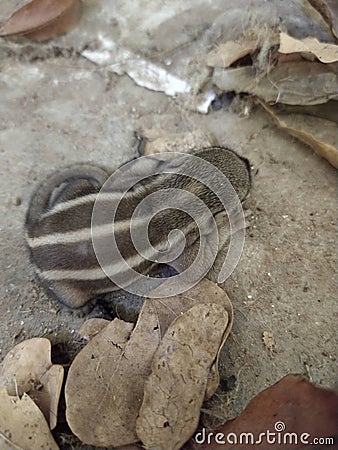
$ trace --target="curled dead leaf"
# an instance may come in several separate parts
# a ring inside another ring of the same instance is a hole
[[[80,17],[81,4],[80,0],[32,0],[32,1],[13,13],[11,17],[0,27],[0,36],[5,37],[19,35],[23,35],[28,38],[40,42],[45,41],[65,33],[75,27]]]
[[[268,112],[278,127],[310,146],[322,157],[326,159],[333,167],[338,168],[338,150],[332,145],[330,143],[324,142],[319,139],[314,135],[314,131],[310,131],[298,128],[295,127],[295,122],[289,125],[286,123],[287,117],[283,120],[267,105],[263,102],[257,98],[258,103],[262,106],[265,111]],[[337,127],[333,124],[334,128]]]
[[[49,423],[52,430],[57,424],[57,412],[64,372],[63,367],[59,365],[53,365],[51,361],[51,344],[49,340],[45,338],[32,338],[17,345],[6,355],[0,366],[0,387],[5,388],[10,396],[21,396],[26,392],[42,411],[46,419]]]
[[[215,303],[207,303],[196,305],[175,319],[166,332],[154,357],[152,365],[152,372],[146,382],[143,401],[137,421],[137,434],[147,449],[168,450],[178,449],[186,442],[196,429],[207,385],[209,372],[221,344],[224,331],[228,324],[229,317],[224,307]]]
[[[22,398],[10,396],[5,388],[0,388],[0,448],[3,450],[34,450],[38,449],[45,450],[57,450],[59,448],[53,438],[46,421],[41,411],[35,403],[27,394],[23,394]]]

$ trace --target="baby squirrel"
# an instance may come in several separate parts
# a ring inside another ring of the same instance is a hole
[[[89,302],[104,294],[119,289],[105,274],[98,263],[92,243],[91,224],[94,203],[102,186],[109,176],[107,172],[95,166],[86,164],[79,164],[54,174],[41,183],[31,198],[25,221],[26,240],[32,262],[43,286],[62,303],[72,309],[82,308]],[[216,194],[203,184],[193,178],[173,173],[165,173],[165,163],[157,161],[161,174],[152,176],[133,187],[121,201],[116,212],[114,225],[116,241],[122,255],[135,271],[147,275],[156,264],[138,254],[131,240],[128,222],[136,206],[151,193],[166,188],[174,188],[183,189],[198,196],[214,215],[225,209]],[[190,152],[217,167],[229,180],[242,202],[249,193],[251,185],[250,163],[231,149],[220,147],[210,147]],[[149,239],[154,247],[161,249],[166,248],[169,231],[179,228],[187,237],[186,245],[196,241],[196,230],[189,215],[179,210],[166,209],[152,219],[149,225]],[[107,210],[112,199],[107,197]],[[208,177],[213,177],[213,172],[211,168]]]

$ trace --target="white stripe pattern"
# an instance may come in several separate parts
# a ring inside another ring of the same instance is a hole
[[[120,200],[129,196],[130,194],[127,193],[123,195],[121,193],[111,192],[107,192],[105,193],[98,193],[90,194],[83,196],[70,200],[57,204],[49,211],[48,211],[41,216],[41,219],[51,216],[58,213],[66,211],[71,208],[84,205],[87,203],[95,202],[96,200],[101,201],[116,201]]]

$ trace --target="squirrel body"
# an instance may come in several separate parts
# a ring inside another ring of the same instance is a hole
[[[27,213],[25,225],[26,241],[37,274],[44,287],[63,304],[74,309],[82,308],[89,302],[103,295],[120,288],[105,274],[98,262],[92,242],[92,214],[95,201],[99,198],[107,212],[107,218],[103,217],[98,233],[103,235],[114,228],[114,235],[122,256],[135,271],[147,275],[156,264],[156,255],[152,253],[148,259],[139,254],[133,244],[129,231],[130,218],[141,201],[154,192],[161,190],[170,198],[172,189],[182,189],[198,197],[208,208],[214,216],[225,209],[216,194],[193,177],[165,172],[166,163],[158,159],[153,162],[158,168],[159,175],[150,176],[139,182],[129,190],[118,205],[113,226],[110,222],[109,211],[116,197],[113,192],[108,192],[98,197],[100,191],[109,176],[107,172],[93,165],[81,164],[67,168],[52,175],[40,184],[31,199]],[[210,172],[203,174],[206,179],[214,176],[212,166],[220,170],[229,180],[241,201],[245,199],[249,193],[251,185],[250,163],[235,152],[223,147],[210,147],[190,152],[211,164]],[[184,211],[168,208],[155,215],[149,225],[149,242],[160,252],[167,248],[169,231],[177,229],[184,233],[187,247],[197,241],[196,229],[190,215]],[[120,270],[119,263],[110,261],[116,271]],[[141,225],[143,221],[142,216],[138,218]],[[188,169],[194,173],[194,166]],[[178,168],[181,161],[177,160]]]

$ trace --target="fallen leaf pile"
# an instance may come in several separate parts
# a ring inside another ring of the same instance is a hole
[[[0,27],[0,37],[20,36],[24,36],[29,39],[39,42],[45,41],[65,33],[75,27],[80,17],[81,4],[80,0],[32,0],[32,1],[13,13],[11,17]]]
[[[84,443],[99,446],[122,446],[142,440],[147,448],[180,448],[194,432],[198,423],[202,402],[215,392],[219,383],[218,366],[219,352],[230,332],[233,320],[232,306],[226,294],[215,284],[205,279],[192,289],[176,297],[166,298],[160,300],[146,299],[135,327],[131,324],[116,319],[107,325],[105,320],[92,322],[80,333],[92,338],[75,358],[68,375],[65,389],[67,422],[76,436]]]
[[[180,449],[187,450],[210,449],[252,449],[256,439],[273,450],[281,449],[279,439],[286,439],[285,446],[289,450],[303,449],[314,443],[313,438],[325,439],[326,445],[311,445],[314,449],[337,448],[338,395],[332,391],[314,386],[301,375],[287,375],[279,382],[257,395],[237,418],[227,422],[218,430],[197,429],[202,402],[215,391],[214,375],[210,376],[210,368],[217,372],[217,352],[226,340],[232,326],[232,307],[225,294],[208,280],[204,281],[190,292],[174,298],[173,305],[166,299],[158,305],[147,299],[135,329],[132,324],[116,319],[111,322],[101,319],[89,319],[80,332],[89,342],[75,358],[71,366],[66,386],[67,420],[73,432],[85,443],[97,446],[115,446],[130,450],[142,448],[161,450]],[[46,405],[33,395],[35,390],[49,393],[49,407],[56,425],[56,412],[63,372],[59,367],[50,363],[50,342],[43,338],[34,338],[23,342],[12,349],[1,364],[0,407],[0,449],[55,450],[59,448],[53,438],[46,417]],[[217,301],[211,303],[205,296],[208,288]],[[49,372],[59,372],[59,376],[51,377]],[[267,441],[267,431],[271,437]]]
[[[258,102],[269,115],[278,127],[310,146],[321,156],[329,161],[334,167],[338,168],[338,151],[334,144],[336,137],[336,126],[338,122],[338,45],[336,45],[337,18],[336,14],[337,3],[322,0],[303,4],[309,16],[320,13],[325,21],[322,25],[323,31],[331,30],[330,41],[321,42],[314,36],[308,35],[300,40],[283,31],[247,29],[240,38],[219,44],[206,57],[206,64],[213,68],[212,82],[222,92],[233,92],[250,95],[258,99]],[[273,106],[278,105],[299,105],[303,109],[299,113],[320,116],[321,105],[330,102],[332,113],[327,120],[321,119],[322,123],[314,127],[303,128],[305,120],[299,120],[287,110],[285,115]],[[308,28],[300,22],[296,32],[308,33]]]
[[[2,448],[18,448],[37,449],[58,448],[50,432],[56,426],[58,405],[63,379],[63,366],[51,364],[51,344],[49,340],[44,338],[32,338],[17,345],[6,355],[0,366],[0,394],[1,398],[0,419],[0,440],[3,444]]]

